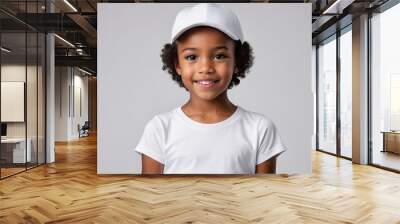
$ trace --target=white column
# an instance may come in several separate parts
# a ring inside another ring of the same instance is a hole
[[[47,74],[46,78],[47,86],[46,98],[47,96],[46,121],[46,141],[47,145],[46,152],[46,163],[51,163],[55,161],[55,147],[54,143],[55,125],[55,74],[54,70],[55,66],[55,53],[54,35],[50,33],[46,36],[47,53],[46,51],[47,69]]]
[[[353,96],[352,107],[352,162],[359,164],[368,164],[368,38],[368,15],[361,15],[360,17],[353,19],[352,30],[352,63],[353,61],[352,72],[353,76],[352,81],[352,92]]]
[[[46,35],[46,63],[47,61],[46,68],[46,163],[50,163],[55,162],[55,146],[54,142],[55,126],[55,47],[54,34],[50,33]],[[47,12],[54,12],[54,7],[51,1],[46,1]]]

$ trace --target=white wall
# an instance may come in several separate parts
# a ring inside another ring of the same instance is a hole
[[[79,137],[77,128],[78,124],[83,125],[84,122],[88,120],[88,80],[87,76],[83,76],[84,74],[75,68],[69,67],[56,67],[55,88],[55,141],[68,141]],[[81,97],[82,113],[80,114],[76,104],[79,104],[77,96],[78,92],[76,90],[81,89]]]
[[[170,40],[170,32],[176,13],[182,8],[191,4],[100,4],[98,6],[98,158],[98,174],[140,173],[141,162],[140,156],[133,151],[143,131],[145,124],[156,114],[168,111],[182,105],[188,98],[186,91],[178,86],[161,68],[160,52],[163,45]],[[254,47],[255,62],[249,75],[240,84],[228,92],[230,99],[235,103],[249,110],[263,113],[273,120],[288,150],[278,160],[277,173],[311,173],[311,156],[313,125],[313,99],[311,83],[311,4],[266,4],[262,3],[246,4],[231,4],[225,4],[237,14],[241,22],[246,40]]]
[[[55,70],[55,141],[68,141],[68,128],[69,104],[68,99],[69,101],[68,91],[70,80],[69,82],[70,77],[68,74],[68,67],[56,67]]]

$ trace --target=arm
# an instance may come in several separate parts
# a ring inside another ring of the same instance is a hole
[[[164,165],[149,157],[144,154],[142,154],[142,174],[163,174],[163,171]]]
[[[275,173],[276,171],[276,157],[278,156],[275,156],[267,160],[260,164],[256,165],[256,169],[255,173]]]

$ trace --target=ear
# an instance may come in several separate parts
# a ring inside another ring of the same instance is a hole
[[[182,71],[181,73],[181,68],[178,62],[175,62],[175,69],[179,76],[181,76],[181,75]]]

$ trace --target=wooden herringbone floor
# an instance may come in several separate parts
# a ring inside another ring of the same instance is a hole
[[[317,152],[313,156],[313,175],[282,176],[268,175],[246,176],[193,176],[179,177],[175,176],[161,177],[120,175],[116,176],[97,176],[96,171],[96,137],[91,137],[66,144],[56,144],[56,163],[40,167],[0,181],[0,223],[180,223],[373,223],[400,223],[400,175],[368,166],[353,165],[348,161]]]

